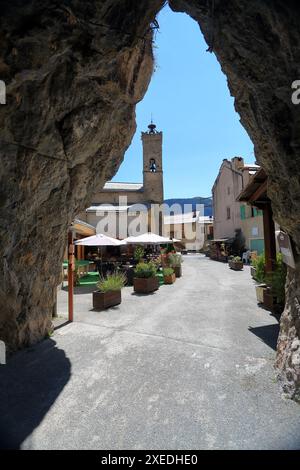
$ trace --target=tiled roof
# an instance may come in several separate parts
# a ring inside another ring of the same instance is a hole
[[[136,183],[116,182],[108,182],[104,185],[103,189],[105,190],[118,191],[138,191],[142,189],[143,188],[143,184],[141,183]]]
[[[172,215],[164,216],[164,224],[185,224],[195,222],[204,223],[213,223],[213,218],[208,216],[202,216],[200,215],[200,211],[196,211],[196,217],[194,212],[178,214]]]

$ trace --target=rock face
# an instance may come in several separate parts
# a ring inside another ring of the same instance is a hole
[[[96,186],[111,178],[116,171],[131,140],[135,127],[134,105],[143,97],[151,77],[153,64],[151,23],[165,2],[158,0],[110,0],[82,2],[74,0],[60,2],[31,0],[24,2],[13,0],[1,10],[0,61],[0,76],[8,85],[7,106],[0,106],[1,152],[0,222],[2,258],[0,292],[1,305],[0,336],[13,350],[38,340],[46,334],[50,326],[54,294],[66,239],[67,227],[78,212],[88,206]],[[300,7],[297,2],[277,0],[273,2],[238,0],[169,0],[172,10],[186,12],[198,22],[211,51],[215,53],[225,74],[243,125],[254,142],[256,157],[269,176],[269,191],[276,220],[292,237],[297,257],[297,268],[289,272],[287,286],[287,304],[282,318],[276,365],[283,388],[290,397],[300,400],[300,262],[298,257],[300,250],[300,108],[291,103],[291,83],[300,78],[300,34],[298,26]]]
[[[227,78],[230,91],[235,98],[235,107],[241,118],[241,122],[254,142],[256,159],[265,169],[269,177],[268,193],[271,199],[275,219],[280,225],[293,239],[297,261],[296,270],[289,270],[286,288],[287,298],[285,310],[282,316],[276,363],[279,379],[286,394],[300,402],[300,263],[299,258],[300,246],[300,106],[295,106],[291,100],[292,91],[291,85],[294,80],[300,79],[299,61],[300,57],[300,32],[297,26],[300,15],[300,4],[290,1],[263,2],[256,0],[250,2],[246,0],[215,1],[197,0],[170,0],[171,7],[176,11],[185,11],[198,22],[210,49],[215,53]]]
[[[1,8],[0,65],[0,77],[7,85],[7,105],[0,107],[1,182],[0,191],[1,278],[0,287],[0,336],[11,350],[26,346],[44,337],[50,329],[56,284],[58,285],[61,265],[68,227],[76,214],[89,205],[95,189],[116,173],[135,130],[135,104],[142,99],[151,78],[153,67],[151,24],[163,1],[138,1],[133,9],[131,1],[70,2],[36,1],[21,2],[16,0]]]

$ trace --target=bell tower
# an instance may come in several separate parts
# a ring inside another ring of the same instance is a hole
[[[162,132],[158,132],[156,129],[156,125],[152,123],[148,126],[148,132],[142,132],[141,138],[143,145],[143,186],[145,198],[150,202],[162,204],[164,199],[163,190],[163,179],[162,156]]]

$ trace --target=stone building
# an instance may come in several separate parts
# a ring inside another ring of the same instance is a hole
[[[202,215],[201,211],[194,211],[180,214],[168,215],[164,216],[164,235],[170,238],[173,238],[181,240],[181,244],[186,250],[193,251],[197,251],[201,250],[207,241],[213,238],[213,216],[206,216]]]
[[[214,238],[218,240],[232,238],[234,237],[237,229],[241,229],[245,242],[246,247],[253,251],[260,253],[264,250],[263,219],[261,211],[246,205],[237,200],[238,196],[248,183],[251,178],[259,169],[258,165],[245,164],[243,157],[235,157],[230,160],[224,159],[220,167],[219,172],[212,189],[213,201],[214,223]]]
[[[152,231],[162,235],[162,214],[157,214],[157,221],[153,211],[153,205],[162,205],[164,200],[163,181],[162,142],[163,133],[156,130],[155,124],[151,123],[148,127],[148,132],[142,132],[141,137],[143,148],[143,183],[123,182],[108,182],[94,194],[92,205],[87,208],[85,212],[80,214],[79,218],[94,226],[96,229],[97,233],[104,232],[111,236],[120,238],[124,238],[131,234],[130,227],[135,228],[135,221],[138,215],[143,227],[139,227],[142,231]]]

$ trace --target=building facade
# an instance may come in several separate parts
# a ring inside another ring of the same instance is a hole
[[[116,237],[121,239],[133,234],[138,230],[142,233],[148,231],[152,231],[162,235],[162,215],[153,213],[152,205],[162,205],[164,199],[162,145],[163,133],[157,131],[155,126],[152,122],[148,127],[148,132],[142,132],[141,137],[143,148],[143,183],[121,182],[107,182],[94,196],[92,205],[83,213],[78,217],[96,228],[97,233],[105,233],[110,236]]]
[[[245,246],[252,251],[262,252],[264,248],[263,235],[263,219],[261,211],[250,207],[243,203],[237,200],[239,195],[249,182],[252,176],[259,170],[259,166],[245,164],[243,157],[235,157],[230,160],[224,159],[222,163],[212,189],[214,221],[214,239],[227,239],[235,237],[236,231],[240,229],[245,239]]]
[[[184,249],[191,251],[200,251],[208,240],[213,238],[213,216],[205,216],[201,215],[201,211],[195,211],[186,213],[164,216],[164,236],[174,239],[173,238],[180,240]]]

